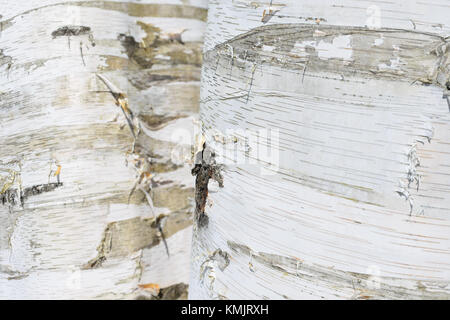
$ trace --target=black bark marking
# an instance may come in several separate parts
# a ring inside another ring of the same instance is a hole
[[[67,25],[68,26],[63,26],[57,29],[51,33],[51,34],[54,40],[57,37],[68,36],[69,46],[70,49],[70,37],[73,36],[80,36],[87,35],[91,44],[93,47],[96,45],[94,40],[93,35],[91,28],[87,26],[83,26]]]
[[[91,34],[91,28],[87,26],[64,26],[59,28],[52,32],[52,37],[55,38],[61,36],[74,36],[87,35]]]
[[[13,205],[13,206],[19,203],[23,206],[26,199],[30,197],[30,196],[34,196],[39,194],[53,191],[64,184],[60,182],[56,183],[51,183],[35,185],[24,189],[19,193],[17,189],[7,189],[4,193],[0,194],[0,201],[3,205],[8,204]]]

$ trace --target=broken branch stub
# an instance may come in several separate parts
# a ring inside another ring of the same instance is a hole
[[[205,212],[205,207],[208,195],[208,188],[209,180],[212,179],[218,182],[219,187],[223,188],[223,177],[221,171],[223,169],[221,165],[216,164],[215,158],[215,154],[204,142],[203,149],[197,152],[195,156],[195,165],[191,172],[193,176],[196,176],[195,187],[195,201],[196,205],[195,210],[195,220],[200,228],[208,225],[208,218]]]

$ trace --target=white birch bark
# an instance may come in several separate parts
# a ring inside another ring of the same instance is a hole
[[[225,164],[222,169],[204,162],[197,169],[208,180],[216,170],[223,175],[223,189],[216,182],[198,179],[197,218],[201,221],[195,226],[189,297],[195,299],[313,299],[450,298],[450,108],[448,97],[450,67],[449,63],[450,3],[446,0],[423,2],[412,0],[392,1],[274,0],[270,9],[268,1],[224,1],[210,0],[202,79],[200,114],[206,145],[215,152],[215,162]],[[272,153],[269,157],[261,152],[269,141],[264,135],[257,142],[252,138],[260,130],[271,130]]]
[[[191,131],[197,111],[202,36],[206,18],[206,0],[86,1],[42,0],[24,1],[0,0],[0,222],[0,299],[70,299],[150,297],[155,284],[162,288],[178,285],[184,290],[188,282],[193,188],[190,166],[179,154],[184,150],[177,139],[180,135]],[[159,231],[150,206],[151,201],[164,233]],[[141,174],[143,179],[128,201],[129,194]],[[105,83],[123,93],[113,96]],[[170,255],[168,259],[162,236],[167,240]],[[132,120],[133,130],[129,130],[125,115]],[[135,145],[132,132],[137,136]]]

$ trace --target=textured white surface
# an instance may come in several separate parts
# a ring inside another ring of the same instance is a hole
[[[279,131],[279,170],[269,175],[260,173],[270,166],[259,157],[257,162],[231,164],[226,150],[235,148],[229,138],[224,146],[215,143],[216,158],[229,160],[224,170],[224,186],[209,193],[210,206],[205,206],[209,221],[206,227],[195,229],[191,279],[189,295],[193,299],[218,299],[385,298],[450,298],[450,153],[450,111],[441,86],[434,82],[428,86],[424,84],[440,60],[426,47],[444,43],[440,36],[449,36],[450,2],[384,1],[272,1],[279,10],[262,29],[262,14],[269,2],[214,1],[210,1],[201,91],[201,118],[207,141],[211,146],[215,140],[213,130],[219,130],[227,139],[226,131],[269,129]],[[366,9],[374,5],[381,9],[380,32],[366,28]],[[211,254],[218,248],[230,254],[230,265],[223,270],[211,261]],[[247,149],[237,147],[237,157],[243,159]],[[278,32],[279,38],[269,36],[271,32]],[[263,145],[263,140],[252,148]],[[206,263],[210,268],[205,274]]]
[[[202,17],[182,16],[188,11],[178,10],[181,6],[196,7],[206,15],[206,1],[158,1],[18,1],[0,0],[0,173],[2,178],[9,174],[8,169],[19,170],[23,188],[48,182],[51,161],[57,161],[62,166],[61,177],[62,186],[53,191],[29,197],[23,207],[0,204],[0,299],[43,299],[132,298],[140,294],[138,286],[143,281],[168,285],[188,281],[189,242],[168,238],[171,260],[154,258],[162,255],[160,245],[143,249],[134,243],[146,238],[146,234],[119,234],[124,237],[119,249],[112,248],[112,253],[101,266],[93,269],[81,268],[98,255],[98,250],[108,226],[132,220],[136,231],[143,221],[135,218],[150,219],[152,214],[141,193],[136,192],[131,202],[127,205],[127,197],[136,179],[136,174],[127,154],[131,149],[133,141],[124,119],[111,94],[105,91],[105,85],[96,77],[96,73],[102,74],[128,95],[130,107],[136,115],[144,114],[182,117],[169,120],[170,126],[146,131],[148,147],[164,169],[160,173],[154,172],[154,179],[164,184],[154,188],[155,214],[189,214],[192,183],[188,163],[172,170],[170,163],[173,144],[169,143],[172,128],[192,131],[192,118],[197,114],[198,66],[155,63],[150,72],[157,69],[193,75],[190,80],[153,81],[146,90],[135,87],[132,82],[141,79],[145,83],[146,71],[138,68],[128,58],[126,50],[118,39],[119,33],[131,36],[139,43],[147,34],[138,23],[150,24],[160,28],[161,33],[177,32],[188,27],[182,39],[191,49],[201,45],[204,23]],[[65,25],[81,25],[90,27],[96,46],[92,45],[89,35],[52,37],[52,32]],[[177,5],[178,17],[172,17],[169,9],[160,14],[158,5]],[[183,224],[182,234],[189,235],[190,226]],[[80,41],[84,53],[81,58]],[[56,177],[51,176],[51,182],[56,182]],[[175,263],[185,264],[183,268]]]

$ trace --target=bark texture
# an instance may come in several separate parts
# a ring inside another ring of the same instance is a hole
[[[190,172],[191,151],[186,134],[191,132],[198,110],[199,83],[203,34],[207,10],[206,0],[89,1],[40,0],[26,1],[0,0],[0,298],[57,298],[172,298],[185,297],[188,280],[194,185]]]
[[[294,0],[266,1],[211,1],[206,35],[200,109],[203,134],[207,145],[212,149],[217,163],[222,163],[223,189],[211,180],[204,213],[208,222],[195,225],[189,297],[195,299],[299,299],[303,298],[372,299],[450,299],[450,153],[450,113],[448,95],[450,84],[450,6],[447,0],[438,0],[431,3],[414,1],[312,1]],[[273,131],[272,155],[268,157],[257,152],[270,142],[266,136],[253,141],[251,135],[262,129]]]

